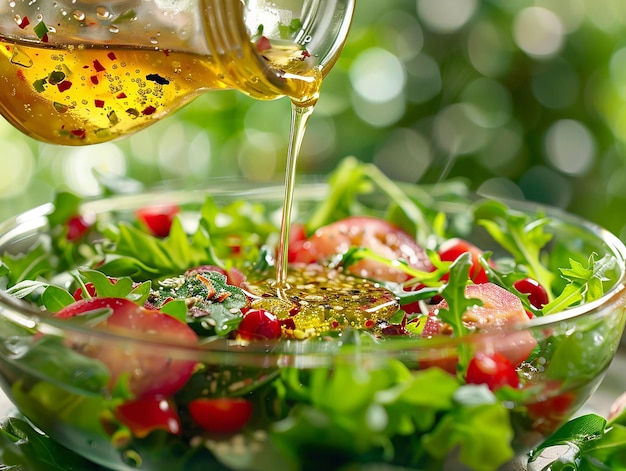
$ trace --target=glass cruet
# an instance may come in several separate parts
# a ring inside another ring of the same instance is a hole
[[[335,62],[347,36],[354,8],[353,0],[21,0],[0,0],[0,113],[18,129],[36,139],[61,145],[84,145],[106,141],[134,133],[180,108],[202,93],[213,90],[236,89],[257,99],[273,99],[286,96],[299,105],[310,106],[317,100],[321,81]]]

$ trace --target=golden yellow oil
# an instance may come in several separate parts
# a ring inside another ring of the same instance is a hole
[[[0,113],[16,127],[29,136],[46,142],[63,145],[86,145],[110,140],[133,133],[170,114],[206,91],[237,88],[258,98],[272,99],[287,93],[295,102],[316,99],[321,81],[314,72],[305,70],[294,49],[280,49],[268,52],[268,66],[276,59],[285,86],[283,90],[272,89],[253,77],[237,77],[223,72],[224,65],[214,62],[212,57],[159,49],[88,47],[69,45],[52,48],[43,43],[20,43],[0,41],[0,85],[4,90],[0,104]],[[243,61],[260,60],[252,54]],[[248,78],[250,83],[240,82]]]

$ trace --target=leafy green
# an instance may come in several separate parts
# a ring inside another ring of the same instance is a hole
[[[543,286],[547,288],[549,296],[552,296],[551,289],[555,274],[546,268],[542,260],[542,250],[551,239],[552,235],[544,230],[550,220],[540,214],[535,219],[525,213],[514,211],[502,202],[494,201],[487,201],[479,205],[475,210],[477,223],[485,228],[493,238],[497,242],[513,256],[516,263],[525,266],[528,271],[528,276],[536,280]]]
[[[61,338],[47,334],[34,342],[31,338],[23,353],[19,351],[14,356],[4,352],[0,352],[0,357],[5,361],[14,361],[18,359],[21,370],[28,373],[32,378],[45,377],[48,382],[56,384],[68,391],[72,391],[78,394],[88,396],[100,396],[111,378],[108,371],[104,364],[65,346]],[[77,375],[78,370],[81,374]]]
[[[43,244],[39,244],[30,251],[13,256],[7,253],[3,254],[1,260],[2,264],[0,267],[0,275],[7,278],[6,286],[11,287],[22,282],[31,282],[31,280],[37,280],[40,276],[48,273],[52,270],[53,266],[49,251]]]
[[[376,462],[407,465],[420,469],[439,469],[449,453],[461,446],[460,461],[475,470],[493,470],[514,456],[510,444],[512,434],[506,410],[485,387],[462,386],[455,377],[436,368],[412,372],[397,360],[385,360],[374,368],[363,369],[348,358],[338,361],[332,371],[322,368],[314,370],[307,379],[302,372],[288,368],[280,372],[286,397],[295,397],[299,401],[287,418],[275,424],[271,430],[273,440],[281,450],[297,462],[313,461],[321,467],[325,462],[335,468],[341,464]],[[414,441],[410,455],[406,456],[406,440]],[[484,428],[485,419],[490,426]]]
[[[570,258],[570,268],[564,268],[560,269],[562,276],[569,282],[557,298],[553,300],[543,308],[544,314],[549,314],[553,312],[559,312],[571,306],[585,302],[590,302],[601,297],[605,292],[604,282],[611,280],[606,274],[616,266],[616,258],[607,254],[597,261],[594,255],[590,255],[587,267]]]
[[[36,430],[23,418],[8,417],[0,420],[0,460],[3,464],[2,470],[11,471],[81,471],[85,470],[104,471],[106,470],[67,449],[46,435]]]
[[[626,418],[623,414],[610,421],[596,414],[587,414],[573,419],[566,423],[540,445],[530,453],[530,463],[537,461],[544,451],[556,446],[565,447],[554,459],[545,463],[543,471],[626,471]]]

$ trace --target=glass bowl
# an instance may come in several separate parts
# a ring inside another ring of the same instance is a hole
[[[617,238],[595,225],[548,208],[549,223],[544,229],[553,236],[545,251],[565,261],[570,252],[613,256],[615,261],[611,268],[613,282],[602,296],[591,302],[498,330],[457,337],[392,336],[382,341],[355,328],[311,340],[246,341],[228,336],[194,344],[171,332],[155,337],[125,330],[95,328],[100,310],[88,322],[73,322],[56,317],[2,289],[0,293],[0,383],[7,396],[33,425],[60,444],[107,469],[182,470],[207,469],[249,470],[368,469],[377,463],[379,469],[460,469],[469,462],[469,469],[502,469],[541,441],[580,408],[599,385],[619,345],[624,325],[626,248]],[[218,208],[240,201],[264,205],[268,222],[277,223],[283,196],[282,187],[216,179],[203,190],[160,189],[139,194],[119,195],[80,203],[79,212],[86,221],[95,219],[104,226],[114,220],[134,221],[137,209],[172,204],[180,209],[181,227],[197,229],[198,212],[209,194]],[[3,271],[31,268],[48,257],[62,259],[72,247],[61,248],[49,218],[59,208],[47,203],[0,225],[0,251],[15,261]],[[532,360],[518,368],[521,386],[493,393],[483,385],[458,387],[455,366],[466,351],[497,352],[532,338]],[[498,258],[500,251],[479,227],[468,223],[468,208],[476,202],[409,188],[456,224],[461,235]],[[310,182],[297,187],[295,220],[307,221],[308,211],[326,198],[327,184]],[[166,388],[137,397],[128,384],[134,384],[168,384]],[[199,398],[208,400],[197,405],[205,422],[199,427],[190,405]],[[377,197],[365,196],[362,206],[377,211]],[[515,204],[517,212],[535,214],[538,208]],[[75,280],[59,277],[54,282],[67,287]],[[40,246],[38,256],[18,256]],[[97,245],[97,236],[80,250]],[[178,257],[174,250],[163,257]]]

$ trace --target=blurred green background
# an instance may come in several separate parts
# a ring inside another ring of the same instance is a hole
[[[626,0],[358,0],[356,17],[345,51],[323,86],[322,97],[310,123],[299,165],[300,173],[325,174],[346,154],[375,163],[394,179],[431,183],[450,178],[465,178],[474,190],[553,204],[590,219],[626,239]],[[205,94],[175,115],[123,141],[82,148],[57,147],[30,140],[0,120],[0,216],[5,217],[51,199],[55,188],[65,187],[90,196],[100,191],[91,169],[128,176],[146,182],[183,178],[195,186],[210,177],[242,175],[254,180],[280,180],[284,172],[290,113],[288,101],[259,102],[232,90]]]

